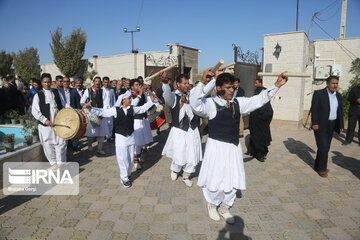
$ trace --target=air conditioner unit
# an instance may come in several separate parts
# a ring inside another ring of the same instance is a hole
[[[320,80],[325,79],[330,76],[331,72],[331,66],[318,66],[320,67],[316,67],[315,72],[315,78],[316,80]]]

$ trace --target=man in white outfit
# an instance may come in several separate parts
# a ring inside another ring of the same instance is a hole
[[[54,121],[55,117],[59,110],[61,110],[65,104],[64,100],[60,97],[59,92],[55,89],[51,89],[51,75],[48,73],[43,73],[41,76],[41,82],[43,90],[39,92],[34,96],[32,104],[32,114],[39,123],[38,127],[39,137],[41,143],[46,157],[51,165],[54,166],[60,165],[66,162],[67,141],[57,136],[52,125]]]
[[[98,145],[97,153],[104,155],[103,147],[104,138],[108,133],[108,128],[106,118],[100,117],[100,126],[96,127],[93,127],[92,124],[88,124],[86,133],[85,134],[88,140],[88,150],[93,151],[92,144],[96,138]],[[97,76],[93,80],[93,87],[86,89],[80,101],[81,107],[87,102],[91,102],[91,107],[103,108],[104,104],[103,95],[103,90],[101,87],[101,78]]]
[[[278,78],[274,85],[258,95],[249,98],[241,97],[232,98],[234,90],[233,88],[234,76],[228,73],[224,73],[217,76],[217,78],[210,81],[207,86],[208,91],[204,91],[204,85],[207,75],[214,75],[209,68],[204,73],[201,81],[195,89],[191,92],[190,99],[191,106],[196,113],[206,116],[208,119],[209,135],[206,145],[203,160],[198,179],[198,186],[202,187],[203,193],[205,198],[208,203],[208,210],[210,218],[217,221],[220,220],[219,213],[229,225],[235,222],[234,217],[230,214],[229,209],[233,204],[236,197],[237,190],[243,190],[246,188],[242,149],[239,140],[239,128],[240,114],[247,114],[259,108],[269,102],[281,86],[288,82],[283,72]],[[216,85],[217,94],[213,97],[205,98],[210,94],[211,90]],[[216,210],[219,205],[219,211]]]
[[[183,171],[182,179],[186,186],[191,187],[193,182],[189,178],[191,174],[195,172],[196,167],[202,156],[201,141],[200,134],[198,128],[200,118],[194,114],[189,104],[189,78],[186,74],[181,74],[176,78],[177,90],[172,93],[165,72],[161,72],[160,75],[163,81],[162,87],[165,104],[171,107],[172,123],[172,127],[161,155],[165,155],[173,160],[170,167],[171,171],[170,177],[174,182],[177,178],[182,169]]]
[[[103,88],[102,86],[103,94],[103,109],[108,109],[114,106],[115,102],[115,94],[113,89],[111,88],[110,87],[110,81],[109,77],[103,77]],[[112,117],[104,117],[108,127],[108,134],[105,136],[108,142],[110,142],[112,137],[113,129],[113,122],[114,118]]]

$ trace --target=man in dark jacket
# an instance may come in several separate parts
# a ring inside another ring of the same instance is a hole
[[[338,134],[344,130],[344,126],[342,102],[342,98],[341,94],[336,91],[338,86],[339,78],[336,76],[331,76],[326,79],[327,87],[323,89],[315,91],[312,99],[311,110],[310,108],[311,114],[312,128],[314,131],[316,143],[318,149],[315,161],[314,170],[322,177],[327,177],[329,170],[327,169],[328,155],[333,134],[335,130]]]
[[[357,121],[359,125],[360,126],[360,82],[358,85],[353,87],[350,91],[349,95],[348,100],[350,103],[350,107],[348,115],[348,126],[345,143],[342,145],[346,145],[350,144],[353,140],[356,125]],[[358,135],[359,147],[360,145],[360,127],[358,129]]]

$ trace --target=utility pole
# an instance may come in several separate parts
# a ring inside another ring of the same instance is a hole
[[[342,0],[342,8],[341,17],[340,34],[340,39],[344,39],[345,38],[346,24],[347,7],[347,0]]]
[[[299,7],[299,0],[297,0],[297,8],[296,21],[296,31],[298,31],[298,21]]]

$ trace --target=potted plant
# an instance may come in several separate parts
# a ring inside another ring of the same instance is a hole
[[[20,124],[24,125],[25,123],[25,121],[26,115],[19,115],[18,119]]]
[[[26,122],[23,126],[22,131],[21,129],[21,134],[23,135],[25,139],[24,143],[26,146],[30,146],[33,142],[32,130],[33,126],[30,124],[26,124]]]
[[[14,151],[15,138],[15,134],[7,134],[2,137],[2,140],[4,143],[5,148],[6,152],[10,152]]]
[[[36,121],[31,121],[30,119],[29,123],[25,123],[26,127],[30,132],[31,130],[31,134],[33,138],[33,143],[39,142],[40,140],[39,141],[38,125]]]
[[[25,116],[25,123],[27,123],[36,122],[35,118],[30,114],[26,115]]]
[[[11,120],[11,124],[16,124],[16,119],[18,116],[19,115],[17,111],[13,109],[11,110],[10,110],[5,113],[5,117]]]
[[[11,122],[10,118],[9,114],[10,116],[10,111],[6,111],[8,112],[5,112],[4,116],[3,114],[4,120],[5,125],[6,124],[10,124]]]
[[[36,129],[34,129],[32,130],[33,142],[35,143],[41,141],[39,139],[39,135],[37,127]]]

